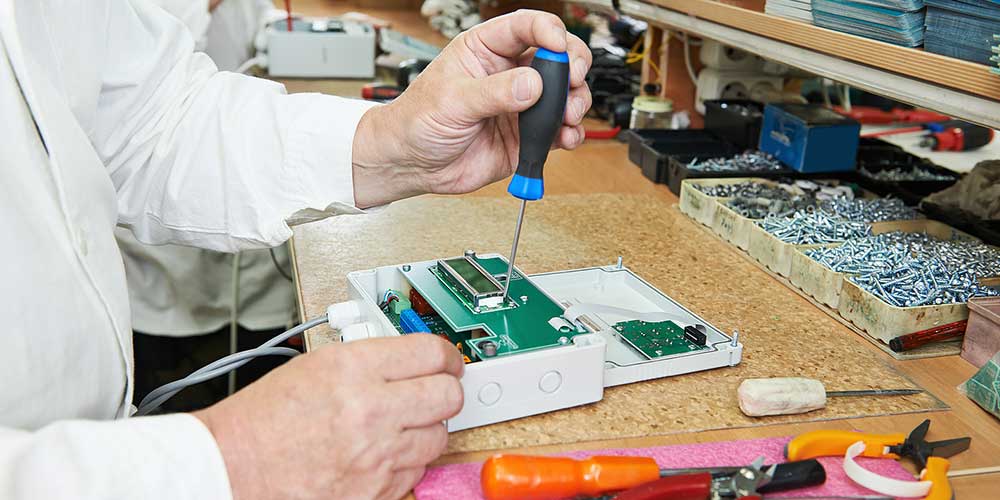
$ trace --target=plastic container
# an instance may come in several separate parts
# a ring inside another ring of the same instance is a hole
[[[963,210],[925,202],[920,204],[920,210],[930,218],[936,219],[976,236],[986,243],[995,246],[1000,246],[1000,220],[983,220],[973,214]]]
[[[637,166],[642,166],[643,145],[653,141],[669,137],[672,134],[677,132],[676,130],[666,129],[630,129],[622,133],[622,136],[628,144],[628,156],[630,161]]]
[[[667,129],[671,128],[673,113],[672,101],[662,98],[654,96],[637,96],[633,101],[630,122],[630,129]]]
[[[901,199],[908,204],[916,205],[927,195],[950,187],[960,179],[961,175],[924,159],[911,154],[896,146],[881,140],[868,138],[860,141],[857,158],[857,182],[865,188],[884,196],[893,196]],[[911,170],[918,169],[943,176],[948,176],[948,180],[890,181],[877,179],[866,175],[866,172],[876,173],[897,168]]]
[[[810,257],[800,250],[790,253],[791,266],[788,278],[791,283],[820,302],[834,309],[838,308],[845,277],[852,274],[835,271]],[[877,235],[897,231],[908,233],[924,233],[942,240],[976,240],[972,236],[937,221],[924,219],[878,222],[872,224],[872,234]]]
[[[682,182],[679,207],[681,211],[705,226],[712,227],[719,207],[729,198],[723,197],[713,197],[699,190],[698,186],[712,187],[721,185],[738,184],[746,182],[751,182],[775,186],[776,183],[759,178],[746,177],[742,178],[710,179],[689,180]]]
[[[759,144],[759,149],[773,155],[786,165],[797,171],[804,173],[853,171],[859,142],[860,123],[821,106],[796,104],[768,104],[765,108]]]
[[[977,367],[981,367],[995,355],[1000,349],[1000,297],[979,297],[970,299],[968,303],[969,311],[969,318],[964,340],[962,346],[961,357]]]
[[[735,146],[721,139],[710,131],[699,129],[686,129],[682,130],[671,130],[664,134],[660,134],[654,139],[645,143],[642,147],[642,158],[641,165],[644,175],[652,181],[669,185],[674,194],[680,195],[680,178],[675,182],[670,177],[671,173],[670,166],[675,161],[681,162],[685,165],[695,158],[703,159],[730,156],[734,155],[739,151]],[[728,175],[706,175],[702,177],[745,177],[747,173]]]
[[[684,155],[672,156],[666,161],[667,175],[667,185],[674,194],[679,194],[681,183],[687,179],[729,178],[756,177],[770,179],[795,178],[805,177],[789,169],[784,169],[768,171],[740,171],[726,172],[704,171],[689,168],[688,164],[695,159],[701,160],[734,156],[742,151],[727,142],[729,149],[711,153],[707,152],[700,155]]]
[[[763,114],[763,104],[757,101],[747,100],[705,100],[706,111],[704,121],[705,129],[710,130],[726,140],[743,149],[757,149],[758,145]]]

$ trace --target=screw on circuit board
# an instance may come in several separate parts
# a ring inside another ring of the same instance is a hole
[[[464,256],[468,258],[475,258],[476,256],[476,252],[472,249],[466,249],[464,252]]]
[[[408,272],[411,270],[411,266],[409,264],[405,264],[401,267],[404,272]]]
[[[478,346],[482,353],[486,357],[492,357],[496,356],[497,352],[497,345],[492,341],[487,341],[479,342]]]
[[[528,297],[527,295],[523,295],[519,297],[522,303],[527,303],[528,301]]]
[[[559,344],[564,345],[568,344],[570,340],[569,339],[569,338],[565,336],[561,336],[558,340]]]

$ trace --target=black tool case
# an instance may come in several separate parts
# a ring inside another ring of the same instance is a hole
[[[757,101],[740,99],[705,100],[705,107],[704,128],[711,131],[742,149],[757,149],[762,123],[764,105]]]

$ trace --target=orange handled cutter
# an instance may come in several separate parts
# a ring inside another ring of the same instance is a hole
[[[816,431],[805,433],[794,438],[786,447],[786,455],[789,460],[800,460],[825,456],[843,456],[852,444],[862,440],[865,444],[865,450],[860,456],[878,458],[911,459],[922,471],[922,478],[933,483],[926,500],[951,500],[952,492],[947,479],[947,473],[950,466],[949,461],[945,459],[968,449],[971,442],[970,436],[931,442],[926,441],[925,437],[929,429],[930,420],[925,420],[906,436],[902,434],[890,434],[882,435],[843,431]]]

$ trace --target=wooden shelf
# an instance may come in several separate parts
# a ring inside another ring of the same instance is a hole
[[[992,73],[987,66],[856,36],[709,0],[621,0],[621,10],[625,13],[664,27],[719,41],[765,57],[881,95],[991,127],[1000,128],[1000,77]],[[589,4],[606,4],[610,2],[593,0],[581,2]]]

